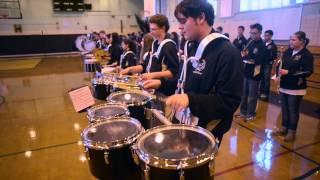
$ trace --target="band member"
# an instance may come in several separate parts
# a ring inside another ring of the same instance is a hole
[[[155,39],[152,45],[151,54],[143,64],[125,69],[119,73],[123,74],[134,73],[142,73],[142,79],[171,78],[177,74],[179,66],[178,62],[177,47],[174,41],[170,39],[170,35],[168,33],[169,27],[169,23],[167,17],[160,14],[150,17],[149,23],[150,21],[150,33]]]
[[[313,68],[314,58],[310,52],[306,47],[308,45],[309,41],[304,32],[300,31],[295,33],[290,39],[290,47],[284,53],[282,59],[282,64],[279,73],[281,75],[280,82],[280,87],[282,118],[282,127],[278,130],[271,134],[276,135],[285,136],[283,141],[291,141],[295,140],[297,127],[299,120],[299,110],[302,98],[306,94],[307,82],[306,78],[310,76],[313,72]]]
[[[132,40],[128,39],[124,39],[121,45],[122,48],[124,52],[123,53],[120,58],[120,69],[124,69],[128,67],[135,66],[137,63],[137,59],[135,53],[136,55],[136,43]]]
[[[170,37],[175,43],[178,50],[180,46],[179,37],[179,36],[177,32],[172,32],[170,36]]]
[[[237,31],[238,31],[238,35],[236,39],[234,39],[233,43],[238,50],[239,48],[240,53],[246,45],[247,44],[247,40],[244,35],[245,28],[243,27],[245,26],[238,26]]]
[[[154,40],[152,36],[149,34],[147,34],[143,36],[141,43],[141,49],[140,53],[139,64],[143,64],[144,62],[145,60],[146,62],[149,57],[149,56],[151,53],[152,44]]]
[[[112,44],[111,43],[111,34],[107,34],[105,37],[105,42],[106,42],[105,46],[104,51],[109,52],[109,48],[110,48]]]
[[[111,59],[108,63],[108,65],[112,65],[116,66],[117,64],[118,66],[120,65],[120,61],[121,55],[123,52],[122,48],[121,47],[121,41],[118,33],[112,33],[111,36],[111,45],[108,50]]]
[[[105,49],[107,45],[106,40],[106,35],[105,30],[104,32],[103,30],[99,32],[99,40],[97,42],[97,48],[100,48]]]
[[[216,28],[216,32],[222,34],[223,34],[223,27],[222,26],[219,26]]]
[[[181,66],[177,77],[172,79],[149,80],[144,83],[144,88],[149,89],[157,89],[162,91],[171,96],[166,100],[166,104],[171,107],[177,119],[182,123],[193,124],[197,124],[205,128],[215,122],[219,122],[211,131],[215,137],[221,141],[224,134],[230,129],[234,113],[240,104],[243,75],[241,57],[239,52],[230,42],[228,38],[221,34],[214,32],[212,28],[214,20],[214,11],[212,5],[205,0],[184,0],[178,4],[175,10],[175,15],[179,23],[179,28],[186,39],[184,63]],[[179,115],[189,112],[192,118],[191,123],[186,121]],[[176,89],[176,95],[173,95]]]
[[[245,65],[244,72],[245,76],[243,86],[243,93],[241,102],[240,107],[240,113],[239,117],[243,118],[247,121],[253,120],[256,115],[256,108],[258,99],[259,89],[259,84],[261,77],[261,66],[264,62],[265,54],[265,45],[261,38],[262,27],[263,26],[257,23],[250,26],[250,34],[251,38],[245,48],[242,52],[242,58]]]
[[[260,99],[264,100],[268,100],[270,89],[270,84],[271,72],[274,61],[277,57],[277,47],[273,40],[272,41],[273,31],[271,30],[266,30],[264,34],[264,38],[266,49],[265,58],[265,62],[262,66],[262,75],[260,87]]]

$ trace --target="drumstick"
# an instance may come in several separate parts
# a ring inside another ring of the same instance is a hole
[[[150,110],[157,119],[161,122],[166,125],[172,125],[172,122],[167,119],[164,115],[162,115],[160,111],[156,109],[150,109]]]

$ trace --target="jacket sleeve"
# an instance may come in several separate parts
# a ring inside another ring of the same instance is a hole
[[[215,84],[209,94],[205,94],[187,93],[189,100],[189,107],[192,114],[198,117],[202,120],[207,122],[200,122],[202,123],[206,123],[210,121],[210,120],[219,119],[226,116],[226,114],[233,115],[240,103],[241,99],[242,92],[243,74],[243,66],[241,60],[240,53],[232,53],[224,52],[220,57],[216,72],[211,76],[216,78]]]
[[[314,58],[311,54],[306,54],[308,55],[303,56],[302,63],[299,70],[296,71],[294,70],[289,69],[288,71],[288,75],[291,75],[297,77],[302,77],[306,78],[310,76],[313,72],[313,68]]]
[[[277,47],[274,43],[274,45],[271,52],[271,61],[274,61],[277,57]]]
[[[111,61],[109,62],[113,62],[111,64],[115,62],[117,62],[118,65],[121,65],[119,64],[120,62],[120,58],[122,53],[123,53],[121,48],[119,47],[114,47],[111,52]]]
[[[130,54],[127,55],[128,67],[135,66],[137,63],[137,58],[136,60],[135,55],[130,53]]]
[[[169,42],[165,44],[162,50],[164,53],[163,55],[165,59],[164,58],[164,62],[167,67],[171,72],[174,76],[178,73],[179,67],[179,61],[177,48],[174,44]]]
[[[181,63],[179,68],[179,72],[176,74],[175,74],[173,78],[167,79],[169,78],[164,78],[160,79],[161,81],[161,85],[159,89],[157,90],[159,91],[166,95],[167,96],[173,95],[174,94],[177,87],[178,80],[180,76],[181,71],[183,66],[183,63]]]
[[[258,51],[256,55],[255,53],[254,60],[256,65],[258,65],[265,64],[265,60],[266,62],[265,57],[266,49],[264,45],[262,43],[259,47],[258,45]]]

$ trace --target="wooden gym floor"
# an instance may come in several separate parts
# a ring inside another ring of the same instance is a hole
[[[57,57],[43,58],[35,69],[0,71],[0,92],[9,91],[5,96],[5,101],[0,107],[0,179],[8,180],[13,179],[73,179],[82,180],[94,179],[91,175],[83,152],[83,148],[80,139],[80,133],[88,124],[85,113],[75,113],[66,92],[72,88],[85,84],[90,84],[90,76],[84,73],[80,57]],[[225,135],[216,162],[216,169],[215,178],[219,180],[242,179],[291,179],[305,175],[309,179],[320,179],[319,169],[320,165],[320,115],[312,111],[320,106],[320,59],[319,55],[316,59],[315,74],[310,78],[311,82],[301,108],[301,116],[297,133],[297,140],[293,143],[285,143],[279,138],[273,138],[269,136],[270,130],[279,125],[281,113],[277,95],[273,94],[269,103],[260,101],[258,106],[257,119],[248,123],[238,120],[233,121],[232,129]]]

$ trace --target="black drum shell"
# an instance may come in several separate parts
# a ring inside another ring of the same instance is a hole
[[[143,129],[148,129],[152,128],[152,124],[150,124],[149,119],[147,117],[147,109],[150,109],[151,107],[151,106],[150,102],[148,102],[144,105],[132,105],[128,106],[129,111],[130,113],[130,117],[134,118],[140,121],[141,125],[145,128]]]
[[[184,169],[183,168],[184,179],[187,180],[214,180],[214,176],[210,174],[209,163],[210,162],[208,162],[194,168]],[[157,167],[149,166],[150,170],[149,169],[149,174],[150,180],[179,180],[180,176],[180,170],[166,169],[159,168]],[[139,160],[140,168],[141,168],[141,172],[144,172],[145,168],[145,164],[143,161]],[[141,174],[143,180],[147,180],[144,175],[145,174]]]
[[[101,180],[137,180],[141,179],[141,175],[140,168],[134,162],[131,150],[129,145],[120,148],[108,150],[99,150],[94,149],[87,147],[89,159],[88,160],[90,170],[93,176]],[[104,154],[106,151],[109,153],[108,156],[109,163],[108,165],[105,163]]]
[[[106,100],[106,98],[110,95],[111,91],[111,86],[106,84],[93,84],[94,93],[94,97],[97,99],[102,100]]]

